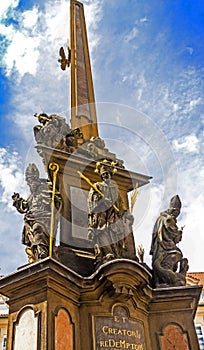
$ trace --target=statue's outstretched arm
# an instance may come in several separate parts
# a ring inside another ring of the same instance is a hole
[[[13,201],[13,206],[15,206],[18,211],[18,212],[22,213],[26,213],[26,212],[28,208],[28,202],[24,199],[21,197],[20,197],[19,193],[14,193],[12,197]]]

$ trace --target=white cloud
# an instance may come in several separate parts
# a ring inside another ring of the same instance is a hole
[[[23,181],[22,181],[24,177],[23,172],[22,165],[19,154],[16,151],[10,152],[4,148],[0,148],[0,180],[1,198],[1,202],[5,203],[6,207],[11,209],[12,207],[12,201],[11,197],[14,192],[25,192],[24,188],[23,187]]]
[[[31,10],[28,10],[23,13],[22,16],[22,24],[24,28],[30,28],[34,29],[33,28],[37,23],[39,14],[38,9],[39,8],[35,7]]]
[[[135,78],[133,74],[129,74],[131,75],[125,75],[122,77],[122,81],[123,83],[126,82],[132,82]]]
[[[12,24],[8,25],[1,24],[0,28],[1,32],[5,37],[4,41],[6,41],[5,48],[1,51],[3,67],[6,71],[6,75],[10,76],[15,70],[21,78],[24,74],[29,73],[35,75],[37,70],[37,64],[40,53],[39,48],[40,40],[40,36],[36,29],[35,25],[37,21],[38,17],[38,11],[35,6],[31,11],[26,11],[22,14],[19,12],[14,12],[14,18],[18,23],[18,27],[16,27]],[[30,25],[28,24],[30,21]]]
[[[140,23],[144,23],[148,21],[148,20],[146,16],[142,18],[139,20]]]
[[[185,152],[194,153],[198,153],[199,151],[199,139],[194,135],[188,135],[178,140],[174,140],[173,142],[173,146],[176,151],[182,150]]]
[[[143,92],[145,89],[147,85],[147,84],[144,74],[140,74],[135,82],[135,85],[137,93],[137,100],[140,101],[141,101]]]
[[[133,27],[129,33],[125,36],[124,40],[127,42],[129,42],[136,38],[138,35],[138,29],[135,27]]]
[[[179,226],[185,225],[184,232],[180,248],[184,254],[189,260],[190,271],[203,271],[204,261],[204,256],[202,251],[204,243],[203,229],[204,223],[204,217],[203,213],[204,209],[204,194],[202,191],[203,187],[204,165],[203,159],[201,154],[197,152],[196,156],[190,157],[178,157],[178,190],[182,203],[181,214],[179,217]]]
[[[1,35],[2,35],[6,36],[7,40],[11,41],[13,37],[13,30],[12,26],[6,26],[0,23],[0,31]],[[1,55],[3,54],[1,51]]]
[[[86,24],[87,28],[87,32],[89,44],[90,55],[92,56],[94,51],[97,47],[101,39],[101,35],[100,34],[97,30],[97,28],[101,20],[103,12],[102,10],[103,8],[103,2],[99,0],[91,0],[86,2],[88,3],[86,4],[85,4],[84,8]],[[94,64],[94,57],[91,57],[92,61],[92,67]]]
[[[11,113],[9,117],[17,126],[17,132],[20,131],[25,140],[30,143],[30,140],[34,140],[32,129],[36,122],[32,115],[37,112],[56,113],[62,115],[66,114],[68,123],[70,117],[68,112],[69,96],[69,69],[65,72],[61,71],[58,61],[59,48],[67,43],[69,23],[69,7],[66,0],[62,0],[58,2],[48,1],[43,10],[33,7],[30,11],[26,11],[22,13],[16,12],[15,15],[19,22],[19,27],[16,29],[11,25],[7,27],[3,26],[4,34],[9,42],[7,49],[4,53],[3,62],[8,76],[13,83],[13,91],[12,102],[15,107],[15,115]],[[94,33],[94,29],[100,22],[102,7],[100,0],[90,2],[84,6],[86,13],[86,22],[89,29],[89,45],[93,51],[96,46],[98,41],[98,35]],[[28,27],[29,18],[34,14],[33,27]]]
[[[1,33],[6,37],[7,43],[7,48],[4,52],[3,59],[4,67],[8,76],[15,70],[18,75],[18,79],[23,77],[26,73],[30,73],[32,75],[36,75],[38,69],[40,69],[39,62],[39,58],[42,53],[45,57],[45,51],[47,47],[47,61],[50,50],[51,44],[54,51],[57,44],[57,52],[61,44],[67,41],[68,29],[68,6],[66,1],[62,1],[54,5],[48,2],[45,7],[45,12],[41,11],[35,6],[30,10],[22,12],[17,11],[14,13],[14,17],[18,23],[17,27],[12,24],[8,26],[1,24]]]
[[[50,45],[53,45],[53,48],[55,48],[57,43],[60,49],[59,42],[66,42],[68,35],[69,11],[69,7],[67,1],[63,0],[60,2],[54,2],[54,6],[52,2],[46,4],[45,11],[40,13],[40,18],[41,26],[39,30],[41,36],[43,31],[44,32],[41,44],[45,45],[46,48],[50,50],[48,52],[53,50]]]
[[[1,1],[0,4],[0,17],[2,18],[6,16],[7,11],[11,8],[16,8],[18,6],[19,2],[19,0],[4,0],[6,1]]]
[[[139,190],[138,196],[133,213],[135,218],[134,225],[134,232],[136,247],[141,244],[143,245],[145,252],[145,262],[151,267],[151,257],[149,254],[151,243],[153,228],[155,222],[160,213],[161,209],[165,211],[168,207],[168,203],[162,203],[164,192],[164,186],[162,185],[154,186],[156,185],[147,185]]]
[[[204,165],[202,165],[200,169],[200,176],[204,178]]]
[[[189,102],[189,105],[191,111],[195,106],[196,106],[202,102],[202,101],[201,97],[196,98],[198,99],[194,99]]]
[[[27,37],[24,33],[16,32],[13,37],[12,41],[8,48],[7,52],[4,58],[6,64],[7,70],[7,75],[10,75],[14,68],[18,72],[21,77],[26,73],[31,73],[29,74],[35,75],[37,70],[37,64],[40,53],[38,49],[39,47],[39,38]]]
[[[50,55],[56,54],[56,62],[57,60],[57,56],[60,46],[66,44],[69,33],[69,7],[66,0],[61,0],[63,1],[53,3],[51,0],[45,4],[45,9],[40,11],[36,6],[29,10],[23,12],[15,11],[13,15],[15,20],[19,23],[17,27],[12,24],[8,25],[1,24],[0,27],[1,32],[7,41],[7,48],[2,52],[3,58],[3,64],[8,76],[10,76],[14,69],[19,74],[19,78],[22,78],[26,73],[30,73],[32,75],[36,75],[37,71],[41,68],[39,57],[43,55],[44,57],[45,63],[49,64]],[[89,43],[91,50],[98,45],[99,36],[93,33],[93,28],[96,28],[101,19],[102,5],[100,1],[90,1],[85,5],[86,19],[87,26],[90,31],[89,39]]]
[[[25,246],[21,242],[21,234],[23,227],[23,215],[21,215],[17,211],[11,213],[5,210],[5,205],[0,203],[0,208],[1,212],[0,223],[1,230],[0,233],[0,243],[1,247],[0,262],[1,274],[6,274],[10,273],[14,271],[19,267],[24,265],[27,263],[27,259],[25,251]]]
[[[204,224],[204,217],[203,213],[204,207],[204,195],[201,193],[197,193],[197,197],[195,196],[187,196],[188,201],[184,204],[185,206],[182,211],[183,214],[182,219],[182,225],[185,225],[182,243],[182,250],[185,255],[189,260],[190,271],[203,271],[204,261],[204,256],[202,252],[202,248],[204,244],[203,230]],[[188,190],[191,192],[191,189]]]
[[[188,54],[192,55],[194,51],[192,47],[186,47],[186,50],[190,53]]]
[[[174,103],[173,106],[173,112],[177,112],[179,109],[180,108],[178,104],[176,103]]]
[[[102,16],[102,2],[99,0],[89,0],[91,1],[87,1],[87,6],[84,7],[85,17],[86,22],[88,30],[92,28],[94,28],[96,29],[98,25],[101,20]]]

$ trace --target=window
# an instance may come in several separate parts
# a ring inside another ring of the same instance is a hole
[[[5,335],[2,342],[2,350],[6,350],[6,342],[7,338]]]
[[[198,302],[203,303],[204,303],[204,291],[201,292],[200,301]]]
[[[196,331],[198,338],[200,349],[200,350],[204,350],[204,339],[201,325],[196,325]]]

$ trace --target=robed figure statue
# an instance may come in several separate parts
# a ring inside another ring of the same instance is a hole
[[[125,224],[127,220],[131,221],[132,216],[126,214],[119,192],[117,184],[112,178],[113,174],[117,170],[107,162],[102,162],[98,164],[96,171],[100,174],[102,182],[96,182],[92,188],[90,189],[88,197],[88,238],[94,242],[95,250],[97,258],[97,262],[102,263],[110,259],[123,257],[123,253],[127,248],[125,242],[126,231]]]
[[[13,197],[13,204],[20,213],[24,214],[24,226],[22,234],[22,242],[26,247],[26,252],[28,256],[28,260],[30,263],[47,257],[49,253],[50,226],[51,216],[51,205],[52,183],[39,177],[39,170],[34,163],[28,165],[26,172],[26,181],[30,189],[30,196],[26,199],[22,198],[18,193],[14,193]],[[54,235],[56,234],[57,226],[62,204],[61,196],[55,192],[55,220]]]
[[[171,199],[169,209],[160,213],[160,215],[156,221],[153,231],[151,248],[150,253],[152,255],[153,283],[155,287],[159,287],[176,286],[185,285],[186,281],[185,277],[188,269],[188,260],[185,258],[183,258],[183,254],[177,245],[182,239],[183,228],[179,229],[177,225],[177,218],[180,213],[181,205],[180,196],[176,195]]]

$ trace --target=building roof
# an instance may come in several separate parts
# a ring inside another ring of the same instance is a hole
[[[202,285],[204,286],[204,272],[191,272],[187,273],[187,285]],[[204,291],[204,287],[203,288]]]

